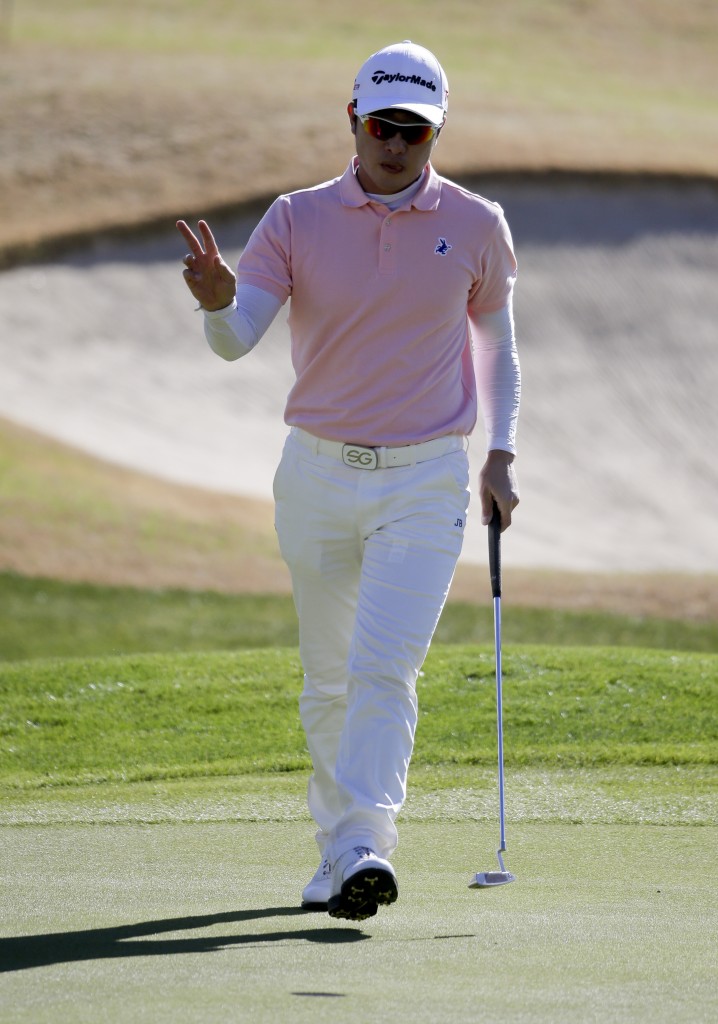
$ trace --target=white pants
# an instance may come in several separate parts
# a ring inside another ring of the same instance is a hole
[[[300,653],[305,677],[299,708],[313,765],[308,792],[309,809],[318,826],[317,839],[321,852],[333,860],[355,845],[369,846],[385,858],[397,847],[395,819],[403,804],[417,718],[416,682],[449,589],[462,544],[469,499],[467,454],[463,449],[411,466],[363,471],[306,447],[309,435],[294,430],[287,439],[274,484],[277,531],[281,552],[290,569],[299,621]]]

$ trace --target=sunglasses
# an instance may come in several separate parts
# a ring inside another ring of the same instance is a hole
[[[380,141],[385,142],[395,137],[398,132],[402,138],[408,145],[418,145],[426,143],[434,137],[438,130],[435,126],[425,122],[409,124],[399,123],[372,115],[358,115],[358,118],[367,134]]]

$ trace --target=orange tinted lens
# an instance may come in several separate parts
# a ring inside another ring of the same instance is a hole
[[[411,145],[419,145],[423,142],[428,142],[433,136],[436,129],[431,125],[407,125],[407,127],[399,130],[406,141]]]
[[[430,125],[409,125],[399,129],[405,141],[411,145],[422,144],[429,141],[433,137],[435,129]]]
[[[426,143],[433,137],[435,130],[430,124],[408,125],[403,125],[372,116],[366,116],[362,121],[365,131],[373,137],[381,141],[387,141],[399,133],[407,144],[414,145]]]

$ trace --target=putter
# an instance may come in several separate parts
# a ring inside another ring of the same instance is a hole
[[[502,854],[506,852],[505,828],[503,741],[502,682],[501,649],[501,591],[500,512],[494,500],[492,517],[488,529],[489,555],[489,566],[493,599],[496,677],[497,723],[498,743],[498,781],[499,803],[500,843],[497,855],[500,870],[476,873],[468,888],[488,888],[507,884],[516,880],[516,876],[505,868]]]

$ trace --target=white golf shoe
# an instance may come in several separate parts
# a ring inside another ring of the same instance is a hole
[[[369,847],[354,847],[339,857],[332,867],[331,880],[331,893],[328,900],[328,912],[331,917],[353,920],[362,920],[376,915],[378,906],[389,905],[398,898],[398,887],[395,872],[389,861],[381,858]]]
[[[302,893],[302,905],[327,905],[331,892],[331,866],[329,860],[324,857],[312,878],[305,887]]]

